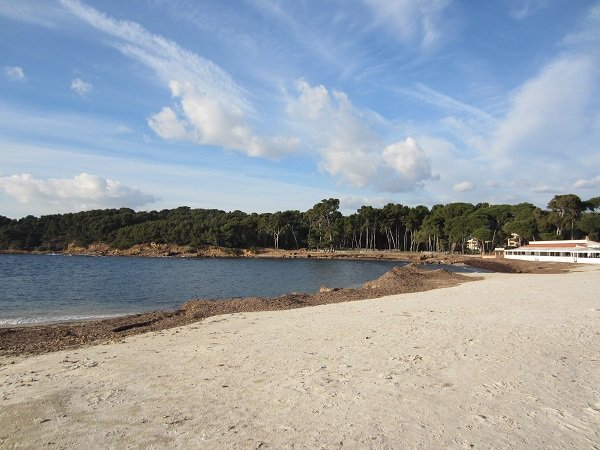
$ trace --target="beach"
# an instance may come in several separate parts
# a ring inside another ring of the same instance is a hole
[[[214,316],[183,326],[146,332],[94,345],[35,355],[5,355],[0,358],[0,447],[11,448],[391,448],[600,448],[600,267],[578,265],[564,274],[476,274],[483,279],[428,291],[294,309],[234,313]]]

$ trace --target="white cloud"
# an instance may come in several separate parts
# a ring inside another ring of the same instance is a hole
[[[600,175],[599,175],[589,179],[577,179],[573,185],[573,187],[578,188],[591,188],[600,187]]]
[[[431,178],[431,162],[424,152],[413,138],[409,137],[402,141],[396,142],[385,147],[383,151],[383,159],[389,166],[394,169],[394,176],[399,176],[404,182],[404,187],[400,190],[408,190],[417,185],[421,184],[423,180]]]
[[[422,48],[432,47],[440,41],[443,35],[441,19],[443,18],[444,12],[451,4],[451,0],[362,0],[370,8],[375,16],[377,24],[386,26],[391,33],[401,41],[408,44],[417,41]]]
[[[340,198],[340,209],[344,211],[353,212],[363,206],[372,206],[376,208],[381,208],[389,203],[393,203],[393,201],[387,198],[381,197],[368,197],[348,196],[344,196]]]
[[[50,203],[60,210],[73,211],[113,207],[136,207],[156,201],[155,197],[144,193],[136,189],[121,185],[118,181],[107,179],[85,173],[82,173],[71,179],[52,179],[44,180],[35,178],[29,174],[20,174],[0,178],[0,187],[10,196],[23,203],[42,205]]]
[[[248,115],[254,110],[245,97],[245,91],[235,83],[228,73],[215,64],[161,36],[152,34],[135,22],[115,20],[98,11],[75,0],[61,0],[62,4],[78,17],[98,29],[118,39],[114,45],[124,54],[150,67],[162,81],[167,84],[172,93],[173,105],[166,107],[148,119],[148,125],[155,133],[164,139],[184,140],[203,145],[211,145],[243,152],[250,156],[276,158],[295,151],[298,144],[297,138],[283,136],[262,136],[257,134],[248,122]]]
[[[71,83],[71,90],[82,96],[86,95],[92,91],[93,87],[91,83],[86,82],[79,78],[75,78]]]
[[[512,107],[507,116],[497,128],[492,141],[492,147],[497,156],[508,157],[526,152],[533,157],[535,155],[563,155],[584,135],[589,132],[588,127],[593,126],[590,122],[593,114],[589,111],[596,87],[595,76],[596,68],[592,58],[585,56],[562,56],[544,68],[538,76],[523,85],[517,92],[512,101]]]
[[[194,208],[212,208],[230,211],[239,210],[249,212],[270,212],[289,209],[307,210],[320,199],[332,197],[341,198],[344,194],[308,180],[305,176],[284,168],[277,171],[277,177],[272,177],[271,169],[257,166],[256,170],[244,171],[233,165],[217,168],[207,165],[190,164],[185,161],[160,158],[165,146],[159,142],[138,147],[154,157],[145,160],[124,158],[120,155],[108,152],[86,153],[79,147],[44,145],[39,146],[2,141],[0,145],[2,163],[0,177],[7,174],[38,173],[50,172],[56,174],[54,178],[72,179],[71,173],[85,172],[91,167],[111,167],[111,178],[129,186],[134,186],[144,193],[156,193],[160,198],[154,203],[137,208],[133,205],[124,205],[137,209],[163,209],[185,205]],[[48,201],[21,203],[9,196],[0,188],[0,215],[13,218],[81,210],[77,207],[59,209]],[[69,168],[65,167],[65,161],[69,161]],[[35,174],[33,178],[46,178]]]
[[[454,191],[459,192],[465,192],[472,191],[476,189],[476,184],[471,181],[461,181],[463,182],[455,183],[453,187]]]
[[[297,83],[298,97],[289,100],[287,110],[305,136],[312,136],[310,144],[317,150],[321,158],[320,169],[356,187],[373,186],[377,191],[396,192],[410,191],[422,185],[424,181],[431,178],[431,164],[429,158],[412,137],[401,141],[393,142],[387,145],[375,132],[369,121],[373,116],[356,109],[344,93],[335,91],[331,93],[322,85],[312,87],[306,82],[302,80]]]
[[[21,81],[25,81],[26,77],[24,71],[21,67],[17,66],[8,66],[3,68],[7,77],[10,81],[14,81],[16,82]]]
[[[161,111],[148,119],[148,125],[156,134],[164,139],[179,140],[186,140],[191,139],[184,124],[180,122],[175,112],[169,107],[164,107]]]
[[[163,139],[184,140],[204,145],[212,145],[231,150],[241,151],[252,157],[267,157],[276,158],[295,151],[299,143],[296,138],[277,136],[257,136],[247,123],[244,112],[234,106],[224,104],[218,99],[208,96],[188,83],[183,84],[172,80],[169,85],[180,112],[176,113],[174,109],[167,107],[148,119],[148,125]]]

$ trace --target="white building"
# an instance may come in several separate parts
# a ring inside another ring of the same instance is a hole
[[[511,233],[511,237],[508,238],[507,243],[507,247],[517,247],[521,246],[521,238],[519,234],[515,233]]]
[[[479,251],[480,249],[479,242],[477,239],[470,237],[467,241],[467,249],[471,251]]]
[[[513,249],[508,249],[504,251],[504,257],[508,259],[515,259],[535,261],[582,263],[600,264],[600,243],[586,239],[582,240],[542,241],[537,241],[531,242],[527,245]]]

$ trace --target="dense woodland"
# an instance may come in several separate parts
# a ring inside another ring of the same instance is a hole
[[[498,246],[504,246],[512,233],[517,233],[524,241],[581,238],[600,240],[600,196],[585,201],[573,194],[555,196],[544,210],[529,203],[514,205],[501,205],[454,203],[443,205],[410,207],[391,203],[381,208],[363,206],[353,214],[344,217],[339,211],[339,199],[324,199],[305,212],[291,211],[258,214],[239,211],[228,212],[212,209],[193,209],[186,207],[160,211],[138,212],[127,208],[98,210],[38,217],[28,216],[16,221],[0,215],[0,250],[29,250],[62,251],[70,244],[85,246],[101,242],[120,249],[149,242],[184,245],[195,247],[215,246],[249,249],[263,247],[286,249],[308,248],[332,251],[338,249],[365,249],[415,251],[448,251],[465,252],[467,239],[475,239],[488,251]]]

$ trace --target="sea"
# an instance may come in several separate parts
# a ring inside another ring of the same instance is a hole
[[[254,296],[271,297],[293,292],[314,293],[322,287],[357,287],[366,281],[377,278],[395,266],[405,266],[406,262],[375,260],[285,259],[210,258],[202,259],[131,257],[92,257],[82,256],[23,254],[14,255],[0,254],[0,326],[58,322],[102,318],[159,310],[174,310],[190,299],[221,299]],[[470,271],[470,269],[453,266],[442,266],[455,271]]]

